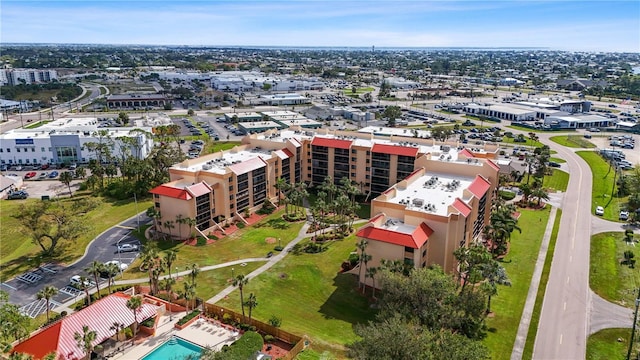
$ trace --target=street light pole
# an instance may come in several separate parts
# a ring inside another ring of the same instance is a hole
[[[137,226],[138,230],[140,230],[139,211],[138,208],[137,197],[136,193],[134,191],[134,199],[136,212],[136,216]]]
[[[635,301],[635,307],[633,323],[632,327],[632,331],[628,349],[627,358],[625,359],[630,360],[634,341],[635,331],[637,320],[638,314],[638,310],[640,303],[640,289],[639,287],[637,297]]]

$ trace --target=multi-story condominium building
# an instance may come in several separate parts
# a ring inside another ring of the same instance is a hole
[[[56,70],[46,69],[5,69],[0,71],[0,85],[7,85],[14,86],[22,83],[26,84],[30,84],[50,82],[58,79]]]
[[[320,184],[330,175],[336,183],[345,177],[359,185],[360,189],[372,199],[372,221],[366,228],[381,228],[379,219],[405,224],[402,231],[389,234],[398,235],[413,225],[413,231],[421,231],[435,239],[426,245],[427,237],[414,244],[414,253],[427,251],[424,256],[411,260],[417,265],[437,263],[449,271],[453,267],[450,253],[479,235],[488,220],[488,213],[494,186],[497,182],[499,167],[490,159],[495,159],[498,152],[497,144],[465,149],[454,143],[437,144],[434,140],[400,136],[377,136],[370,133],[345,132],[324,130],[313,131],[298,129],[294,130],[273,131],[245,136],[243,144],[232,149],[181,162],[169,168],[170,182],[152,189],[156,209],[160,211],[163,220],[173,220],[178,216],[195,218],[197,231],[205,235],[230,219],[242,221],[245,210],[256,210],[268,201],[275,203],[279,194],[275,186],[279,177],[290,183],[305,182],[312,185]],[[371,251],[379,258],[404,259],[405,251],[386,253],[386,248],[393,249],[395,238],[378,237],[360,231],[359,235],[370,240]],[[433,188],[423,184],[433,176],[438,177]],[[187,233],[189,225],[175,224],[184,228],[174,233]]]
[[[153,139],[145,134],[151,133],[151,127],[102,127],[96,118],[63,118],[33,129],[17,129],[8,131],[0,135],[0,163],[10,165],[16,164],[21,165],[85,163],[95,158],[95,153],[88,151],[85,145],[92,142],[96,143],[110,141],[112,154],[118,156],[123,153],[130,154],[142,159],[148,155],[153,146]],[[136,138],[136,145],[130,145],[118,139],[123,137]]]

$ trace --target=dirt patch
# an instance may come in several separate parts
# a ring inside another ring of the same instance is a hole
[[[269,244],[275,244],[277,240],[276,238],[271,237],[267,237],[265,240],[266,243]]]
[[[280,279],[286,279],[288,278],[288,274],[284,273],[280,273],[279,276]]]

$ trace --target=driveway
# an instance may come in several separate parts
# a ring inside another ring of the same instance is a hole
[[[30,316],[34,316],[45,310],[43,306],[38,306],[38,301],[36,295],[39,290],[46,286],[53,286],[61,290],[52,300],[53,307],[65,302],[77,295],[77,290],[68,287],[70,278],[74,275],[91,276],[84,271],[94,260],[102,263],[113,260],[117,260],[130,265],[139,253],[130,253],[116,254],[117,243],[139,243],[130,233],[135,227],[137,222],[134,216],[107,230],[96,237],[88,246],[83,257],[72,264],[43,264],[40,269],[22,275],[26,275],[22,280],[17,277],[1,284],[1,289],[9,293],[9,301],[20,306],[24,306]],[[139,214],[141,224],[151,223],[151,219],[144,213]],[[106,285],[106,281],[102,281],[101,288]],[[36,280],[31,283],[27,280]]]

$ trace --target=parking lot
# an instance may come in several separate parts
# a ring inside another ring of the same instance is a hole
[[[640,135],[632,135],[624,133],[601,133],[597,135],[593,134],[593,135],[590,141],[596,145],[598,149],[611,149],[609,137],[612,136],[617,136],[630,135],[635,141],[636,147],[640,145]],[[640,165],[640,152],[637,148],[633,149],[626,149],[619,147],[614,148],[621,151],[625,154],[625,159],[634,165]]]

